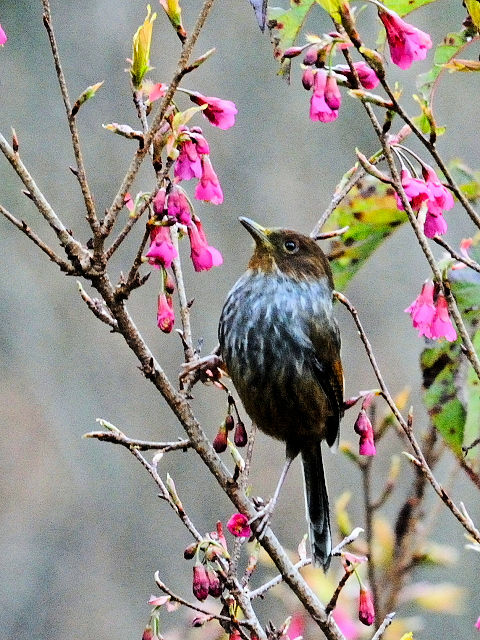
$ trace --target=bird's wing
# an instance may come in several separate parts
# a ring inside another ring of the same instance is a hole
[[[310,336],[314,350],[314,356],[312,365],[314,373],[328,400],[333,414],[327,419],[326,426],[327,430],[326,439],[329,446],[334,445],[339,435],[339,424],[344,412],[343,405],[343,394],[344,390],[343,371],[340,355],[340,340],[338,328],[335,321],[320,320],[318,318],[310,320]]]

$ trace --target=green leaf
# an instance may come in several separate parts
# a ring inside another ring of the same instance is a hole
[[[458,456],[462,456],[462,446],[468,445],[480,435],[480,382],[475,372],[464,356],[459,342],[452,343],[440,341],[425,349],[421,356],[421,365],[424,381],[424,400],[431,420],[453,452]],[[450,272],[451,287],[461,313],[476,350],[480,353],[480,274],[469,269],[460,269]],[[475,261],[480,261],[480,246],[478,243],[468,252]]]
[[[430,3],[434,2],[436,0],[383,0],[383,4],[390,9],[394,10],[396,12],[401,16],[406,15],[412,11]]]
[[[378,247],[386,239],[394,232],[396,228],[407,220],[405,212],[398,210],[392,188],[371,177],[367,177],[351,191],[330,217],[324,231],[342,228],[348,225],[349,229],[342,236],[332,241],[329,253],[336,288],[343,291],[349,282],[365,262]]]
[[[468,200],[475,201],[480,198],[480,171],[474,171],[460,159],[456,158],[449,163],[449,168],[455,181],[459,184],[460,188]]]
[[[329,14],[332,18],[338,22],[342,21],[339,9],[341,4],[340,0],[317,0],[317,3],[321,5]]]
[[[316,4],[316,0],[290,0],[290,7],[287,11],[281,8],[269,7],[268,12],[268,25],[271,32],[271,39],[274,46],[274,57],[281,61],[284,51],[289,47],[293,46],[309,12],[314,4]],[[281,68],[279,74],[289,79],[290,75],[291,60],[284,60],[281,64]]]

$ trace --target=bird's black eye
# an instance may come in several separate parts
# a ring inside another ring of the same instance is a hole
[[[284,246],[287,252],[290,253],[295,253],[298,249],[298,245],[296,241],[291,239],[289,239],[284,242]]]

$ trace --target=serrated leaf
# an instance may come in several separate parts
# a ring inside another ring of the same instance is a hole
[[[480,382],[475,372],[462,353],[460,344],[441,341],[425,349],[421,356],[421,365],[424,381],[424,401],[432,422],[454,453],[462,456],[462,445],[468,445],[480,435]],[[453,270],[449,275],[453,293],[476,350],[480,353],[480,274],[469,269]],[[469,254],[477,262],[480,258],[480,245],[471,247]]]
[[[349,194],[329,218],[325,231],[341,228],[348,226],[349,228],[341,237],[332,241],[328,256],[331,263],[336,288],[343,291],[348,283],[374,251],[385,240],[403,223],[407,220],[405,212],[398,210],[392,188],[373,178],[368,177],[351,190]]]
[[[396,12],[401,16],[405,16],[412,11],[421,7],[430,4],[436,0],[384,0],[383,4]]]
[[[287,11],[281,8],[271,7],[268,8],[268,26],[271,32],[271,40],[274,47],[274,57],[280,61],[283,55],[283,52],[294,44],[309,12],[314,4],[316,4],[316,0],[290,0],[290,7]],[[290,76],[291,60],[284,60],[281,64],[279,75],[283,76],[288,80]]]

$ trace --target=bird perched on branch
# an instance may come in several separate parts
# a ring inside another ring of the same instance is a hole
[[[300,453],[303,463],[307,517],[309,524],[313,561],[327,569],[330,563],[331,543],[329,508],[322,460],[321,443],[324,439],[330,447],[338,441],[340,420],[343,414],[343,375],[340,357],[340,338],[332,307],[333,279],[327,258],[313,239],[291,230],[281,229],[266,229],[248,218],[239,218],[242,224],[253,237],[256,246],[246,272],[237,282],[229,293],[223,309],[219,325],[220,356],[249,416],[261,431],[286,443],[286,462],[274,495],[261,514],[266,525],[291,462]]]

